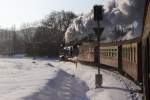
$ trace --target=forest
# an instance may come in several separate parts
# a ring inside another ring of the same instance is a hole
[[[4,29],[0,28],[0,54],[3,55],[7,55],[22,54],[22,53],[26,54],[30,56],[42,56],[46,55],[50,56],[54,56],[58,55],[60,47],[60,45],[64,43],[64,34],[71,23],[72,23],[73,19],[77,17],[77,15],[70,11],[54,11],[52,12],[40,21],[38,26],[36,25],[35,27],[34,23],[24,23],[22,24],[20,29],[16,29],[15,25],[8,29]]]

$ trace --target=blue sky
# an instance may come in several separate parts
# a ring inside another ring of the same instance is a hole
[[[38,21],[42,19],[51,12],[55,10],[58,11],[62,10],[71,11],[75,12],[76,14],[85,13],[91,9],[92,9],[93,5],[96,4],[103,4],[108,0],[0,0],[0,27],[3,28],[8,28],[15,24],[17,28],[23,23],[28,23]]]

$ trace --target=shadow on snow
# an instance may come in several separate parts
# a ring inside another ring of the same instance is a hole
[[[86,95],[86,93],[88,90],[88,88],[86,84],[82,81],[78,79],[72,75],[69,74],[62,70],[60,70],[55,78],[50,80],[49,81],[44,88],[37,93],[34,94],[28,97],[25,97],[24,100],[89,100]]]

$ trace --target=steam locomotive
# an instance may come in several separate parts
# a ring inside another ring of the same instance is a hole
[[[136,38],[129,40],[115,42],[109,43],[101,43],[99,47],[98,47],[100,51],[100,64],[106,65],[119,71],[130,77],[134,81],[139,84],[142,83],[143,85],[144,94],[145,100],[150,100],[150,58],[150,0],[147,0],[146,6],[145,9],[145,13],[144,17],[143,26],[142,35]],[[96,59],[95,60],[96,56],[95,49],[97,47],[97,43],[89,41],[85,41],[81,43],[80,44],[78,57],[78,61],[83,62],[90,63],[94,63]]]

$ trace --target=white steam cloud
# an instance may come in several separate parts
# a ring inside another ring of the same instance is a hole
[[[110,0],[104,7],[105,11],[104,12],[104,18],[101,24],[101,25],[105,28],[101,38],[101,40],[107,42],[120,40],[131,39],[136,37],[140,35],[142,31],[142,24],[144,12],[145,0]],[[93,29],[95,26],[96,28],[96,24],[93,19],[93,11],[91,11],[91,12],[85,15],[79,17],[75,19],[74,20],[73,22],[67,30],[65,34],[65,40],[67,43],[75,41],[79,41],[85,38],[95,39],[95,35]]]

